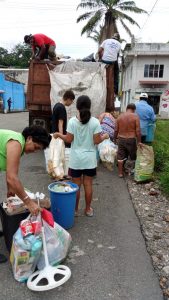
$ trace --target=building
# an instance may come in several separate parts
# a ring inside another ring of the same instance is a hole
[[[0,111],[2,112],[6,112],[9,110],[9,106],[8,102],[9,98],[11,102],[10,109],[12,111],[21,111],[25,110],[26,105],[25,102],[25,97],[24,84],[18,81],[14,78],[4,74],[4,72],[0,72]]]
[[[155,113],[158,114],[159,112],[160,102],[162,94],[169,89],[169,44],[159,43],[137,43],[132,45],[131,44],[127,44],[124,50],[123,64],[122,69],[122,78],[122,111],[124,111],[128,103],[133,103],[139,100],[139,96],[141,92],[146,92],[149,98],[148,100],[149,104],[153,106]]]

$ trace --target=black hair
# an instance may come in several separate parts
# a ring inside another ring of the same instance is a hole
[[[81,123],[84,124],[88,123],[89,119],[90,121],[91,115],[90,109],[91,107],[91,101],[89,97],[85,95],[81,95],[83,96],[79,96],[77,100],[76,105],[77,110],[79,110]]]
[[[134,103],[130,103],[128,104],[126,109],[130,109],[134,111],[136,110],[136,105]]]
[[[32,137],[32,141],[34,142],[42,145],[44,149],[49,146],[51,139],[51,137],[49,133],[43,127],[39,126],[31,125],[33,126],[27,127],[23,130],[22,135],[24,136],[25,140],[26,141],[28,137]]]
[[[75,96],[72,90],[68,90],[64,93],[63,98],[65,100],[69,99],[74,100],[75,98]]]
[[[30,40],[32,36],[32,34],[28,35],[25,35],[24,38],[24,42],[29,44],[30,42]]]
[[[109,106],[111,107],[106,107],[106,111],[104,111],[110,113],[114,111],[114,110],[113,106]]]
[[[139,100],[143,100],[147,102],[148,100],[148,98],[143,96],[142,98],[141,96]]]

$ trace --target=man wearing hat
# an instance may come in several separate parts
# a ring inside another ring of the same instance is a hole
[[[121,45],[119,41],[120,39],[120,37],[118,33],[115,33],[112,37],[112,38],[104,40],[102,44],[100,46],[98,51],[98,55],[101,62],[111,65],[114,64],[114,92],[117,96],[118,92],[118,76],[119,72],[118,61],[118,56],[121,49]]]
[[[37,60],[50,59],[54,64],[57,60],[56,57],[55,48],[56,50],[56,45],[54,41],[52,39],[45,35],[40,33],[41,34],[36,34],[32,35],[32,34],[24,36],[24,41],[26,44],[30,44],[32,47],[32,59],[34,58]]]
[[[141,93],[140,96],[140,100],[137,104],[136,102],[136,112],[140,119],[141,135],[141,142],[145,143],[148,132],[148,125],[155,122],[156,121],[156,117],[152,106],[150,106],[147,102],[148,98],[148,94],[146,93]]]

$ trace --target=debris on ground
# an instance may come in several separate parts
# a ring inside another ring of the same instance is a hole
[[[140,222],[141,228],[142,233],[145,239],[146,244],[148,253],[150,254],[155,271],[159,275],[160,287],[162,288],[165,300],[169,300],[169,200],[162,193],[160,189],[157,181],[152,182],[148,183],[143,183],[139,184],[135,182],[129,175],[126,179],[128,187],[135,210]]]

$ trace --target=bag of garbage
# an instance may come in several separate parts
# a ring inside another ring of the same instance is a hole
[[[138,147],[137,152],[137,157],[135,165],[135,170],[134,177],[135,181],[140,182],[142,182],[147,181],[152,179],[152,177],[154,169],[154,155],[153,148],[154,147],[143,144],[142,147]]]
[[[34,272],[37,264],[37,262],[40,256],[42,247],[41,230],[41,221],[38,217],[40,216],[31,218],[31,216],[28,217],[28,218],[22,221],[21,220],[20,226],[16,232],[13,237],[13,241],[10,256],[10,263],[11,263],[14,276],[15,279],[20,282],[24,282],[28,280],[29,276]]]
[[[109,170],[113,170],[112,169],[117,152],[117,145],[116,145],[109,139],[107,139],[98,145],[98,147],[99,155],[101,160]]]
[[[72,240],[70,234],[63,228],[58,224],[54,222],[54,227],[51,227],[48,223],[43,220],[43,223],[47,248],[48,257],[50,265],[56,265],[63,261],[66,257],[68,253],[70,246]],[[43,250],[42,250],[40,258],[39,258],[37,266],[39,270],[42,270],[45,266],[45,260]]]
[[[64,174],[65,155],[65,146],[63,140],[59,138],[56,139],[52,137],[49,148],[49,155],[47,165],[47,170],[49,175],[53,178],[58,180],[63,178]]]

